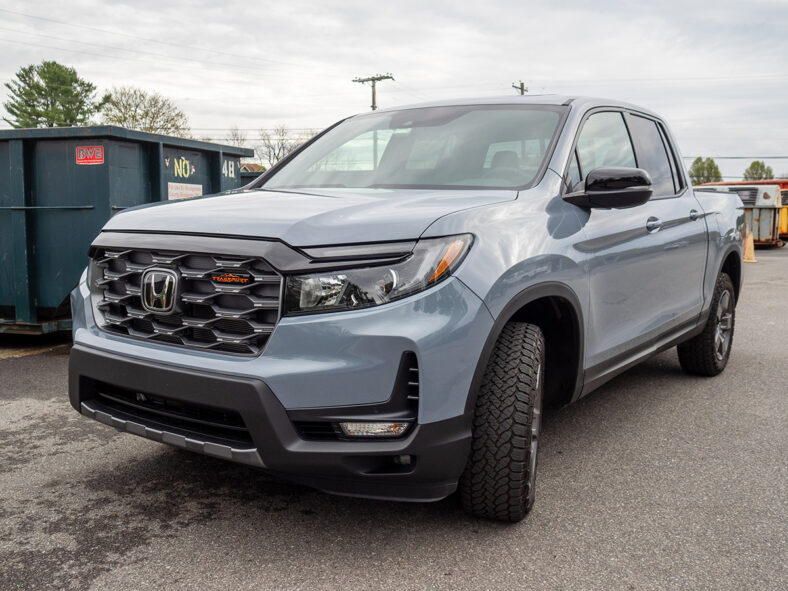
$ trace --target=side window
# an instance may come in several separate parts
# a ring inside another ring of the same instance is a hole
[[[590,171],[602,167],[635,167],[635,156],[626,126],[622,114],[618,112],[600,112],[592,115],[586,120],[577,143],[577,157],[579,162],[580,172],[584,178]]]
[[[638,157],[639,166],[650,174],[652,180],[653,194],[656,197],[673,195],[677,193],[667,151],[658,127],[655,121],[632,114],[629,119]]]
[[[677,193],[685,188],[685,183],[681,175],[681,168],[678,163],[674,148],[671,144],[668,138],[667,132],[662,124],[658,124],[661,136],[667,152],[673,178],[674,186]]]

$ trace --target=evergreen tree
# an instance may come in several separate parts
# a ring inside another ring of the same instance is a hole
[[[773,179],[774,177],[773,169],[765,164],[763,161],[756,160],[751,163],[743,173],[743,180],[747,181],[756,180],[762,180]]]
[[[697,157],[693,162],[689,170],[689,174],[693,185],[697,185],[712,182],[722,182],[722,176],[719,168],[712,158],[707,158]]]
[[[3,119],[15,128],[76,126],[89,124],[92,116],[97,113],[107,100],[108,95],[97,101],[95,97],[96,89],[95,85],[79,77],[74,69],[62,65],[54,61],[45,61],[40,64],[22,67],[11,82],[5,83],[10,95],[4,106],[10,117]]]

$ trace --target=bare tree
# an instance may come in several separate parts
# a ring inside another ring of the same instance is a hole
[[[228,137],[226,143],[229,145],[242,147],[246,145],[247,141],[247,134],[239,129],[237,125],[233,124],[230,128],[228,133]]]
[[[259,142],[255,147],[258,158],[262,164],[269,168],[288,155],[296,149],[303,142],[293,136],[288,128],[283,123],[271,130],[261,129],[259,133]]]
[[[103,119],[104,123],[122,126],[131,129],[149,132],[189,137],[190,133],[188,119],[184,112],[180,110],[174,102],[156,92],[149,93],[142,89],[127,86],[113,88],[109,100],[102,110]]]

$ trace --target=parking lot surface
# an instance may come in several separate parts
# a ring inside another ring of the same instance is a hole
[[[335,497],[274,479],[252,469],[181,451],[113,430],[76,414],[67,401],[67,347],[23,346],[7,337],[0,341],[0,365],[0,591],[22,589],[521,589],[788,589],[788,404],[788,250],[757,250],[758,264],[745,265],[745,285],[738,309],[733,355],[725,373],[711,380],[683,375],[673,349],[629,371],[576,404],[546,415],[534,510],[522,523],[511,525],[472,520],[462,513],[455,498],[432,504],[402,504]]]

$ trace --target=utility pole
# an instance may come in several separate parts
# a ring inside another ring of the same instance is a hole
[[[371,108],[373,111],[377,109],[376,94],[376,83],[383,80],[394,80],[394,76],[389,73],[384,74],[379,74],[363,78],[356,77],[352,81],[356,83],[370,83],[372,90],[372,101]]]
[[[514,89],[519,90],[520,94],[520,95],[524,95],[528,90],[528,88],[527,88],[522,80],[520,80],[518,84],[513,83],[512,86]]]

